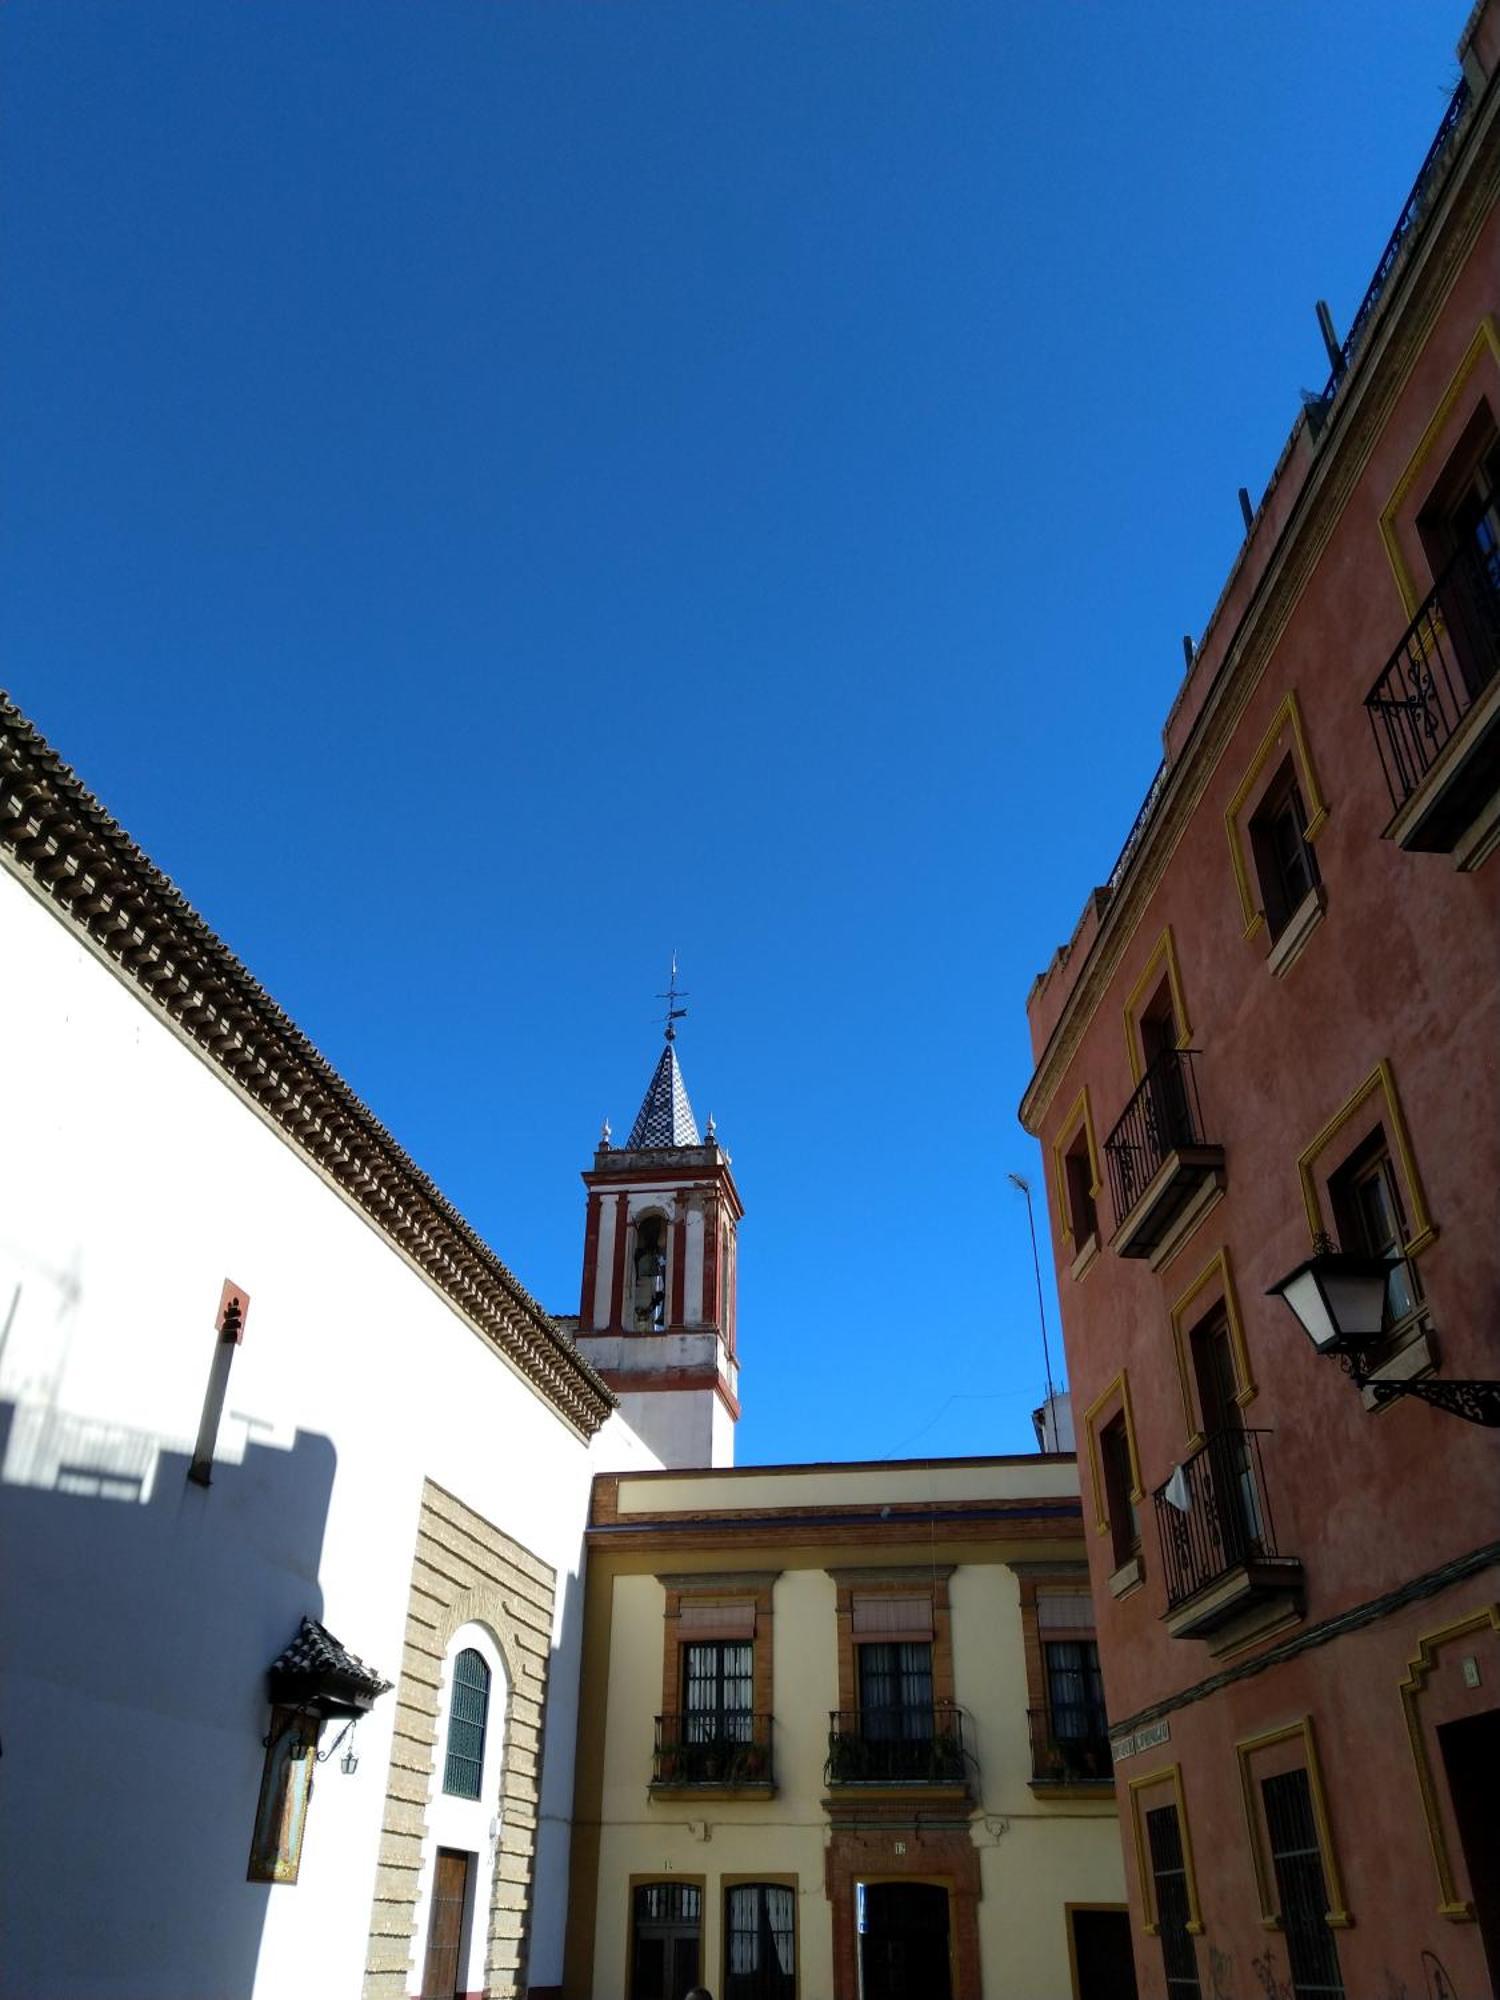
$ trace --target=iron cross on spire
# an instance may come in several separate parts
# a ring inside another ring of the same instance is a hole
[[[664,1024],[665,1038],[670,1044],[675,1038],[675,1021],[686,1017],[688,1010],[677,1004],[679,1000],[687,997],[687,991],[677,988],[678,967],[677,956],[674,950],[671,957],[668,990],[655,996],[668,1002]]]

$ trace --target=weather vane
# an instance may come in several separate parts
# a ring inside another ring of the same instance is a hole
[[[678,968],[677,955],[674,949],[670,964],[669,987],[666,992],[658,994],[657,998],[667,1001],[668,1006],[664,1024],[666,1041],[670,1042],[675,1039],[675,1021],[686,1017],[688,1010],[678,1005],[678,1001],[687,997],[686,991],[677,987]]]

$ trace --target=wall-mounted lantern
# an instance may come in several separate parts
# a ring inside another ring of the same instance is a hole
[[[1266,1295],[1283,1298],[1319,1355],[1337,1355],[1358,1388],[1371,1391],[1378,1407],[1401,1396],[1413,1396],[1447,1412],[1488,1427],[1500,1427],[1500,1381],[1389,1380],[1369,1374],[1370,1352],[1382,1339],[1388,1279],[1395,1259],[1337,1250],[1326,1236],[1320,1236],[1313,1255],[1270,1287]]]
[[[294,1883],[298,1876],[304,1824],[316,1767],[350,1738],[340,1769],[351,1776],[359,1764],[351,1734],[356,1723],[392,1685],[347,1650],[318,1622],[304,1616],[297,1635],[267,1670],[267,1686],[272,1706],[271,1727],[264,1741],[266,1756],[248,1874],[255,1881]],[[346,1728],[327,1753],[319,1753],[318,1742],[325,1721],[343,1719]]]

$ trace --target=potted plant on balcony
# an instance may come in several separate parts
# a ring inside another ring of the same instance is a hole
[[[930,1752],[930,1777],[937,1782],[951,1782],[962,1779],[964,1762],[961,1738],[956,1731],[942,1731],[932,1738]]]
[[[1066,1762],[1062,1746],[1055,1738],[1049,1737],[1039,1748],[1036,1761],[1036,1776],[1039,1782],[1060,1783],[1066,1779]]]
[[[742,1784],[756,1784],[764,1782],[766,1770],[766,1752],[764,1746],[754,1743],[749,1743],[739,1747],[734,1758],[730,1774],[730,1782]]]

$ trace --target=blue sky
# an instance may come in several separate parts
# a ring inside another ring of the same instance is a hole
[[[1025,992],[1116,853],[1159,756],[1159,724],[1240,539],[1236,487],[1259,494],[1322,358],[1312,301],[1349,320],[1454,83],[1462,5],[924,0],[9,0],[0,11],[0,678],[109,806],[538,1294],[576,1311],[585,1167],[603,1115],[628,1126],[657,1057],[657,994],[675,946],[691,998],[679,1049],[699,1120],[714,1112],[749,1208],[741,1244],[742,1460],[1027,1449],[1042,1371],[1024,1206],[1005,1173],[1041,1174],[1014,1111],[1028,1074]]]

